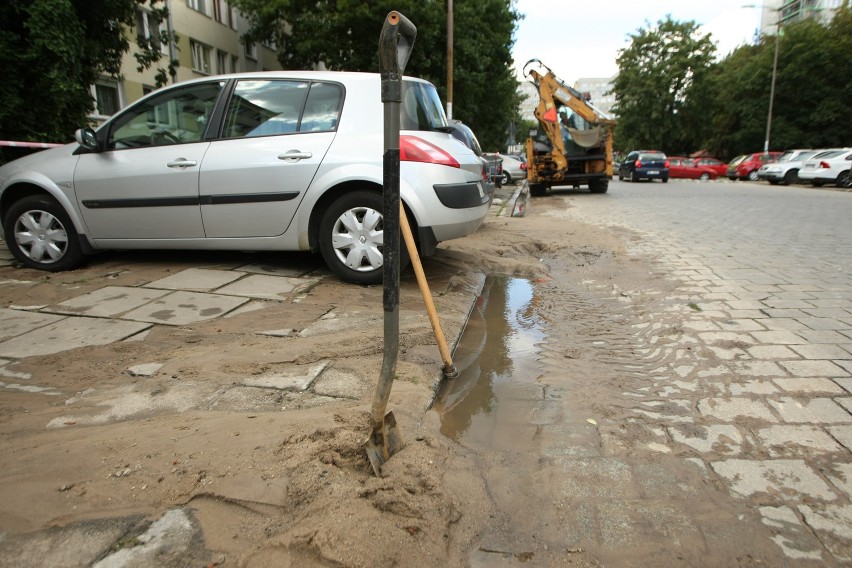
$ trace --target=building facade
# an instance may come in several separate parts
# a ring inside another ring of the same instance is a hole
[[[577,91],[590,94],[590,103],[596,108],[609,115],[613,115],[612,110],[616,102],[616,97],[611,92],[616,76],[606,78],[581,78],[576,81],[573,86]]]
[[[842,4],[843,0],[764,0],[761,17],[761,35],[774,35],[779,24],[783,25],[809,18],[813,18],[823,23],[828,23],[833,17],[835,12]]]
[[[165,0],[170,15],[168,21],[160,23],[160,28],[172,31],[177,38],[168,45],[159,45],[163,57],[159,64],[165,68],[171,59],[177,60],[177,68],[170,82],[178,82],[215,74],[264,70],[280,70],[275,45],[245,43],[240,37],[249,30],[249,22],[225,0]],[[132,51],[124,55],[121,80],[105,76],[92,87],[96,107],[90,118],[99,123],[156,88],[156,68],[137,72],[137,64]],[[135,36],[150,38],[157,35],[156,24],[145,4],[137,10],[136,30],[131,30],[131,46],[136,47]]]

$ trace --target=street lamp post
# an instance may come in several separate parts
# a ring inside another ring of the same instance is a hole
[[[775,26],[776,29],[771,80],[770,92],[767,119],[766,131],[763,154],[768,154],[769,150],[773,109],[777,71],[778,58],[780,42],[781,23],[780,16],[780,8],[771,10],[776,11],[776,16],[777,20]],[[743,4],[741,8],[757,8],[761,6],[755,4]]]
[[[780,21],[776,26],[774,53],[771,80],[771,84],[767,120],[766,133],[764,147],[764,154],[768,154],[769,150],[772,118],[775,89],[780,39]]]

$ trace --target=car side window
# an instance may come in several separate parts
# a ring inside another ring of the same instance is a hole
[[[290,133],[297,131],[299,118],[307,96],[310,84],[304,81],[274,80],[239,80],[228,107],[224,137],[229,138],[266,136]]]
[[[106,144],[106,149],[122,149],[158,146],[195,142],[203,138],[211,115],[223,84],[219,82],[210,82],[173,89],[148,99],[133,106],[111,123]]]
[[[304,111],[299,127],[299,132],[310,132],[335,130],[338,124],[343,98],[343,91],[341,86],[333,83],[317,83],[311,85]]]

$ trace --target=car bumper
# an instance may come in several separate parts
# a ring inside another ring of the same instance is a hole
[[[634,173],[634,179],[668,179],[670,175],[669,170],[663,169],[637,169]]]
[[[761,180],[770,181],[777,181],[779,182],[784,180],[784,176],[780,173],[776,172],[769,172],[763,173],[759,172],[757,177]]]

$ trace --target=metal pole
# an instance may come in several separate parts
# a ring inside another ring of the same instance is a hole
[[[453,0],[448,0],[447,27],[447,110],[446,114],[448,119],[452,119],[453,93],[453,31]]]
[[[780,39],[780,21],[776,29],[772,72],[768,114],[767,119],[766,136],[764,146],[764,155],[769,152],[770,139],[774,97],[777,71],[777,67]]]

